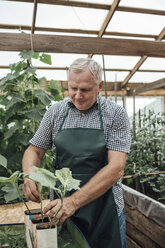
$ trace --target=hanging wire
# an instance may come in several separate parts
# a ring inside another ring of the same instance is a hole
[[[105,96],[107,99],[107,85],[106,80],[105,67],[104,55],[102,55],[103,66],[104,80],[104,84]]]
[[[115,103],[117,103],[117,73],[115,73],[115,86],[114,84],[115,88],[114,86],[115,94]]]
[[[84,30],[85,30],[88,35],[89,35],[89,34],[84,24],[79,16],[76,11],[74,7],[71,5],[72,9],[75,14],[77,18],[81,24]],[[70,2],[69,0],[67,1]]]

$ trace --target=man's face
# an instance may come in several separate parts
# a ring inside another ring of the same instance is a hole
[[[68,86],[69,95],[73,103],[76,107],[78,109],[81,111],[83,111],[87,110],[96,102],[99,91],[102,89],[103,85],[103,81],[102,80],[100,84],[97,84],[97,82],[95,78],[91,72],[88,69],[84,71],[79,73],[72,72],[72,71],[69,73]]]

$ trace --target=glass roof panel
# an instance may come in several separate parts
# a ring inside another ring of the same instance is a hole
[[[165,70],[165,58],[147,58],[147,60],[141,65],[140,69],[150,69],[161,70]]]
[[[40,4],[38,5],[36,26],[44,27],[65,28],[70,28],[88,30],[92,29],[97,30],[99,29],[106,16],[107,12],[108,11],[104,10],[95,9],[93,13],[93,9],[69,7],[65,6],[46,5]],[[47,16],[46,13],[50,13]],[[45,16],[46,14],[46,18],[42,18]]]
[[[130,80],[130,82],[146,82],[150,83],[155,81],[158,80],[159,80],[165,77],[165,73],[151,72],[136,72]]]
[[[107,31],[114,31],[131,33],[148,34],[152,34],[157,35],[161,32],[164,27],[165,23],[165,16],[152,15],[146,14],[132,13],[126,12],[122,12],[116,11],[113,17],[106,30]]]
[[[33,3],[28,3],[14,2],[0,1],[0,23],[3,24],[14,24],[27,25],[31,25],[32,23],[33,7]]]
[[[122,0],[119,5],[122,6],[136,7],[139,8],[154,9],[161,10],[165,9],[165,1],[163,0],[137,0],[131,1],[133,0]]]
[[[104,55],[105,68],[113,68],[118,69],[116,68],[123,69],[132,69],[136,63],[137,63],[140,58],[141,57],[125,56],[116,56]],[[97,60],[102,66],[103,64],[103,60],[102,55],[94,55],[93,58]]]

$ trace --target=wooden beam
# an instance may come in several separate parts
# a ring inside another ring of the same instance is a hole
[[[95,3],[82,2],[76,1],[60,0],[38,0],[38,3],[44,4],[48,4],[65,6],[78,7],[89,8],[98,9],[109,10],[111,6],[111,5]],[[165,11],[163,10],[150,9],[142,8],[138,8],[123,6],[118,6],[116,10],[118,11],[127,12],[140,13],[144,14],[161,15],[165,16]],[[20,2],[33,3],[33,0],[6,0],[9,1]]]
[[[133,95],[133,93],[136,95],[140,93],[147,92],[145,91],[150,91],[155,89],[159,89],[165,87],[165,78],[162,78],[162,79],[155,81],[151,83],[149,83],[144,86],[130,90],[127,95],[130,96],[128,95]]]
[[[34,0],[34,4],[33,15],[32,25],[31,29],[31,33],[34,34],[35,28],[36,19],[37,9],[37,0]]]
[[[99,31],[100,30],[88,30],[78,29],[58,28],[40,27],[35,26],[35,30],[38,31],[56,32],[63,33],[76,33],[87,34],[91,34],[98,35]],[[104,34],[104,36],[108,35],[109,36],[117,36],[121,37],[126,36],[124,37],[142,38],[149,38],[156,39],[157,36],[156,35],[148,34],[128,33],[123,32],[105,31]],[[0,29],[6,29],[27,30],[31,30],[31,26],[25,25],[4,24],[0,24]]]
[[[139,237],[139,233],[137,238],[136,234],[136,233],[133,229],[129,228],[129,234],[128,232],[129,237],[132,236],[134,237],[132,238],[136,238],[135,240],[137,241],[137,239],[140,246],[140,247],[161,247],[163,248],[165,243],[165,229],[149,218],[148,218],[133,207],[129,207],[125,202],[126,217],[127,225],[128,223],[132,225],[142,234],[141,238]],[[144,235],[149,239],[158,245],[156,246],[152,246],[148,245],[148,246],[145,245],[143,246],[143,241]]]
[[[102,26],[98,34],[98,37],[102,37],[103,33],[104,35],[105,30],[113,16],[115,11],[118,6],[120,2],[120,0],[114,0],[113,4],[112,4],[106,17],[103,24],[102,25]]]
[[[114,0],[113,4],[112,4],[106,17],[98,34],[98,37],[102,37],[104,33],[106,28],[114,14],[115,11],[120,2],[120,0]],[[88,56],[88,58],[91,58],[93,55],[91,52]]]
[[[32,35],[34,51],[42,52],[59,53],[72,53],[85,54],[92,53],[99,54],[116,55],[137,56],[141,56],[145,55],[153,57],[165,57],[165,42],[153,41],[140,40],[126,39],[104,38],[83,37],[48,35],[34,34]],[[16,51],[29,50],[31,49],[30,40],[30,34],[0,33],[0,51]]]
[[[142,56],[141,58],[134,67],[124,80],[122,84],[123,89],[127,84],[128,82],[132,77],[135,73],[137,71],[147,58],[147,56]],[[165,36],[165,28],[163,28],[159,35],[156,39],[156,41],[161,41]]]

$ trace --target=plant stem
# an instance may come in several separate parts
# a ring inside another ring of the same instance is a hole
[[[14,186],[17,191],[18,194],[21,201],[23,202],[27,209],[30,214],[30,210],[28,206],[24,200],[21,194],[20,193],[17,183],[16,182],[12,184],[14,185]]]
[[[60,198],[61,202],[61,205],[59,209],[57,211],[53,217],[53,220],[50,222],[52,223],[56,222],[55,221],[55,219],[58,213],[59,213],[63,206],[63,197]],[[57,223],[55,223],[55,224],[56,224]]]

